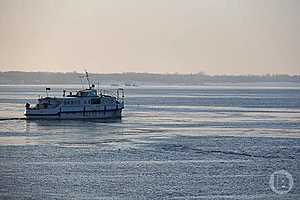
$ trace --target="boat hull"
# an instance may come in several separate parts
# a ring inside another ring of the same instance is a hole
[[[112,110],[105,110],[85,111],[80,111],[64,112],[60,112],[53,114],[39,114],[27,113],[25,114],[25,118],[29,120],[34,119],[108,119],[121,118],[122,114],[122,109],[114,109]]]

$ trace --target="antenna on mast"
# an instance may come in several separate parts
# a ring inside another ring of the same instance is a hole
[[[89,88],[90,89],[91,89],[90,82],[87,70],[85,70],[86,78],[88,82]]]

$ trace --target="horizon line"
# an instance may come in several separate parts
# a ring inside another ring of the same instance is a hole
[[[224,74],[226,73],[220,74],[209,74],[205,72],[192,72],[188,73],[172,72],[140,72],[129,71],[125,72],[108,72],[110,73],[102,72],[89,72],[87,73],[94,74],[101,74],[105,75],[114,74],[131,74],[129,73],[136,74],[144,74],[163,75],[198,75],[200,74],[208,76],[277,76],[281,75],[294,76],[300,76],[300,74],[291,74],[285,73],[287,74],[279,73],[274,73],[254,74]],[[0,69],[0,73],[16,72],[33,73],[65,73],[84,74],[84,69],[82,73],[75,70],[73,71],[29,71],[15,70],[1,71]]]

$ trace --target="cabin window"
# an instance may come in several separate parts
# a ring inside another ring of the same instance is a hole
[[[96,91],[91,91],[90,94],[90,96],[96,96],[97,95]]]
[[[101,103],[101,99],[99,98],[95,99],[91,99],[91,104],[100,104]]]

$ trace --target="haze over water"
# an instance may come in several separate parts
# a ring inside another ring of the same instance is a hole
[[[80,72],[85,68],[94,73],[130,72],[187,73],[195,73],[203,71],[209,74],[300,74],[300,44],[299,40],[300,22],[300,2],[296,0],[191,0],[187,2],[182,0],[112,0],[108,1],[98,0],[43,0],[0,0],[0,71],[16,70],[27,71],[76,71]]]

